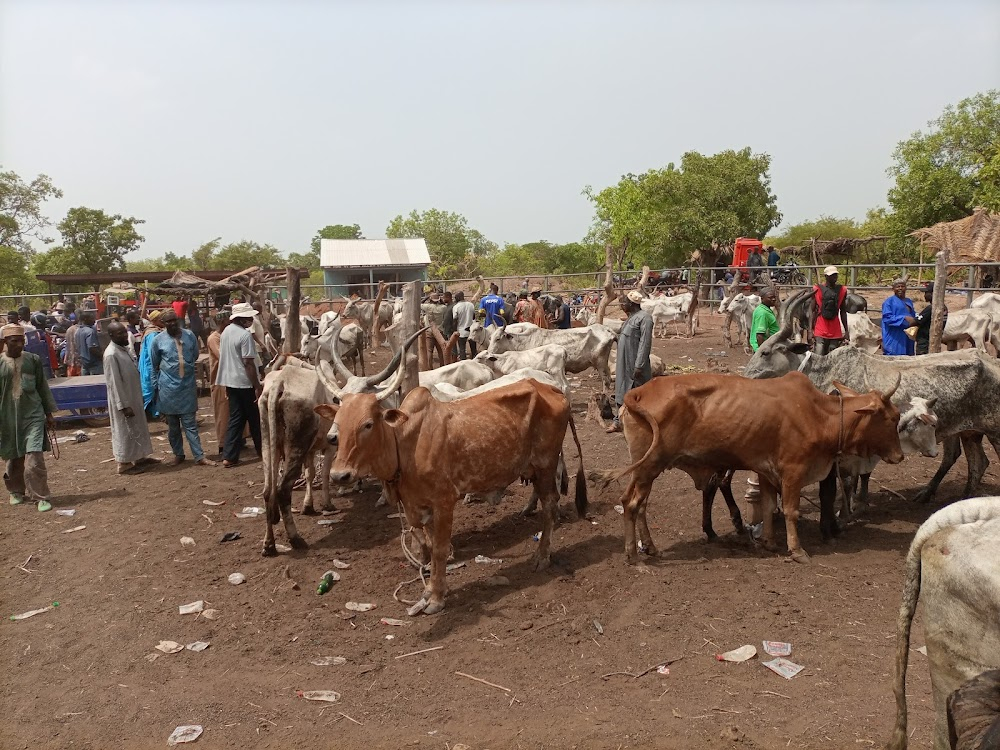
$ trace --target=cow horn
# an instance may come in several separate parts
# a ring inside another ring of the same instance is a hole
[[[394,357],[388,369],[392,368],[395,365],[392,379],[386,385],[376,396],[378,401],[383,401],[398,390],[405,374],[405,369],[401,364],[403,358],[407,350],[415,340],[427,330],[425,326],[407,338],[400,350]]]
[[[806,289],[797,292],[787,300],[782,311],[781,332],[787,336],[791,334],[793,321],[797,315],[797,307],[812,295],[812,290]]]
[[[900,384],[901,380],[901,373],[897,373],[897,377],[895,383],[890,390],[883,394],[883,398],[886,403],[888,403],[897,390]]]
[[[403,355],[407,349],[425,329],[421,329],[407,339],[404,343],[400,350],[396,352],[389,364],[380,372],[372,376],[365,377],[366,385],[370,388],[375,386],[383,382],[396,372],[400,365]]]
[[[320,361],[316,369],[317,375],[329,394],[338,399],[343,398],[343,392],[336,380],[331,364],[325,361]]]
[[[339,336],[343,326],[342,319],[338,316],[331,324],[329,328],[323,335],[328,336],[330,341],[330,353],[335,373],[346,382],[352,377],[352,373],[344,364],[339,354],[338,349]]]

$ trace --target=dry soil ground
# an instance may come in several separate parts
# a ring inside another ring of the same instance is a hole
[[[447,609],[437,616],[410,618],[392,596],[397,584],[413,576],[401,553],[395,508],[375,507],[376,492],[339,499],[335,525],[299,517],[310,550],[261,558],[262,519],[236,519],[233,512],[262,504],[260,463],[227,470],[184,465],[123,479],[113,473],[108,429],[90,429],[90,442],[63,445],[61,460],[49,462],[56,508],[76,508],[73,518],[2,505],[2,609],[1,748],[160,748],[178,724],[204,725],[197,747],[212,748],[528,748],[841,748],[879,746],[887,738],[893,717],[891,677],[903,558],[914,530],[934,509],[958,496],[965,478],[962,460],[929,507],[907,501],[936,468],[936,460],[916,459],[876,470],[872,508],[833,546],[821,545],[817,509],[805,503],[801,534],[813,565],[799,566],[735,539],[721,501],[714,522],[723,540],[709,545],[700,533],[700,498],[687,476],[673,471],[659,479],[650,502],[651,523],[663,556],[642,567],[625,566],[616,490],[592,490],[589,520],[566,520],[555,534],[553,567],[539,574],[527,567],[539,521],[517,516],[527,493],[519,487],[501,504],[460,507],[454,540],[456,559],[467,563],[450,574]],[[583,419],[585,402],[598,380],[582,378],[574,403],[590,470],[620,466],[626,455],[624,442]],[[790,642],[803,672],[789,682],[752,660],[743,664],[720,663],[714,654],[765,639]],[[705,312],[696,338],[656,341],[655,351],[671,364],[706,367],[706,351],[721,350],[720,318]],[[909,689],[914,747],[929,747],[933,716],[925,657],[913,650]],[[316,583],[335,557],[350,564],[330,593],[316,596]],[[160,640],[210,642],[208,650],[154,656]],[[217,619],[178,614],[178,606],[200,599],[219,613]],[[336,690],[341,702],[330,705],[303,700],[296,691]],[[58,608],[14,623],[6,616],[57,602]],[[616,673],[637,672],[670,659],[669,675],[654,670],[638,678]],[[325,655],[345,657],[342,666],[315,666],[309,662]],[[211,411],[203,398],[203,440],[212,438]],[[369,613],[348,613],[347,601],[376,603]],[[735,369],[746,357],[732,350],[718,361]],[[986,477],[986,494],[1000,490],[995,465]],[[164,425],[155,424],[154,444],[165,450]],[[234,529],[243,538],[223,545],[219,537]],[[226,582],[233,571],[247,576],[243,586]],[[381,624],[383,616],[407,620],[402,627]],[[912,646],[923,644],[919,616]],[[477,554],[503,561],[476,564]],[[180,537],[192,536],[196,546],[182,547]]]

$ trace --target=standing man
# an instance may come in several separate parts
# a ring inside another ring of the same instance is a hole
[[[572,325],[570,305],[562,299],[561,295],[555,295],[556,305],[556,309],[554,321],[556,329],[569,329]]]
[[[43,452],[50,449],[46,428],[54,429],[55,423],[53,416],[56,406],[46,379],[42,362],[37,355],[24,351],[25,333],[21,325],[6,325],[0,332],[6,349],[0,356],[0,457],[6,461],[4,483],[10,495],[10,505],[20,505],[27,498],[37,501],[37,511],[44,512],[52,509]]]
[[[144,326],[139,311],[133,308],[126,313],[126,327],[129,343],[133,350],[135,357],[138,358],[140,352]]]
[[[774,310],[777,300],[774,288],[768,287],[761,293],[761,302],[754,310],[750,332],[750,345],[753,351],[757,351],[761,344],[773,335],[778,332],[779,328]]]
[[[80,376],[82,372],[81,364],[76,339],[76,335],[80,328],[79,324],[75,320],[76,316],[74,313],[70,313],[71,324],[68,328],[65,335],[65,354],[66,376],[71,377]]]
[[[180,326],[184,328],[184,319],[188,309],[188,301],[180,297],[176,297],[174,301],[170,304],[172,309],[177,316]]]
[[[470,340],[470,329],[475,317],[475,308],[473,304],[465,299],[464,291],[460,291],[455,294],[455,304],[453,310],[453,316],[456,329],[459,333],[458,350],[458,360],[464,360],[468,358],[467,347],[471,349],[471,356],[475,357],[477,353],[477,346],[475,341]]]
[[[442,313],[442,319],[441,332],[446,344],[450,340],[456,329],[453,313],[454,305],[455,305],[451,291],[445,291],[442,296],[442,302],[444,306]],[[452,358],[457,360],[457,342],[452,348],[451,354]]]
[[[540,296],[542,291],[541,287],[536,287],[532,289],[529,303],[529,312],[526,322],[532,323],[538,327],[544,329],[550,328],[545,312],[544,306],[540,299]]]
[[[630,290],[621,305],[628,318],[622,326],[618,336],[615,384],[615,395],[616,409],[612,425],[605,430],[609,433],[621,432],[620,410],[627,392],[651,380],[650,356],[652,341],[653,322],[651,316],[641,308],[642,294],[637,290]]]
[[[883,353],[888,356],[914,355],[914,342],[909,339],[905,333],[906,328],[917,324],[915,309],[912,301],[906,297],[907,283],[904,278],[896,278],[892,284],[893,296],[889,297],[882,305],[882,341]]]
[[[503,316],[505,311],[503,298],[498,295],[499,288],[495,283],[490,283],[490,293],[484,296],[480,301],[479,308],[485,311],[486,315],[484,322],[484,327],[488,328],[491,326],[503,326],[505,322]]]
[[[221,335],[230,324],[230,311],[223,310],[215,314],[216,329],[208,336],[207,345],[209,361],[209,381],[211,385],[211,394],[216,436],[219,454],[222,455],[230,415],[228,397],[225,387],[216,384],[220,360]]]
[[[108,331],[111,341],[103,354],[103,366],[107,386],[112,446],[118,474],[129,473],[151,463],[159,463],[158,459],[150,458],[153,450],[144,411],[142,386],[127,328],[118,321],[109,324]]]
[[[229,408],[229,418],[223,451],[223,467],[228,468],[238,465],[244,427],[248,424],[258,458],[262,453],[260,415],[257,401],[263,389],[258,376],[254,343],[250,329],[259,313],[248,303],[240,303],[233,306],[230,316],[230,324],[223,333],[220,340],[219,366],[215,384],[226,388]]]
[[[81,321],[75,334],[76,348],[76,354],[80,362],[82,375],[103,375],[102,356],[98,335],[95,326],[95,317],[93,312],[88,311],[81,314]]]
[[[767,261],[767,266],[770,268],[776,268],[780,260],[780,256],[778,252],[774,246],[770,246]]]
[[[828,354],[849,340],[846,310],[843,305],[849,290],[846,287],[838,284],[838,269],[834,266],[829,266],[824,269],[826,280],[825,286],[814,285],[815,322],[813,331],[815,342],[815,353],[823,355]]]
[[[517,323],[530,322],[530,304],[528,298],[528,291],[525,289],[518,293],[518,299],[513,310],[513,322]]]
[[[924,299],[926,303],[926,307],[916,318],[917,331],[915,341],[915,355],[923,355],[929,353],[929,345],[930,329],[932,314],[932,302],[934,286],[934,282],[928,282],[925,287],[924,294]],[[945,305],[943,319],[945,325],[948,317],[948,310]]]
[[[204,466],[217,466],[215,462],[206,458],[202,448],[196,422],[197,403],[196,366],[199,350],[197,338],[191,331],[181,328],[178,317],[173,310],[168,310],[159,317],[165,330],[151,339],[147,338],[143,345],[150,347],[150,364],[156,389],[157,407],[168,423],[168,438],[173,456],[168,465],[177,465],[185,461],[183,431],[196,464]]]

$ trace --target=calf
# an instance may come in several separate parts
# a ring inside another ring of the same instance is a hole
[[[887,750],[905,750],[908,740],[905,686],[912,622],[919,598],[923,598],[923,626],[936,716],[934,750],[946,750],[950,746],[947,718],[948,697],[968,680],[987,670],[1000,668],[1000,559],[996,552],[1000,545],[1000,497],[981,497],[956,502],[934,513],[918,530],[906,556],[902,600],[897,623],[897,643],[894,686],[896,721]]]
[[[576,485],[576,508],[583,517],[587,503],[581,451],[568,400],[556,389],[529,379],[449,404],[434,400],[427,389],[419,387],[407,394],[398,409],[383,409],[379,395],[343,395],[339,403],[317,406],[317,413],[335,423],[331,438],[339,449],[330,474],[333,481],[347,484],[369,474],[379,478],[391,500],[402,504],[407,519],[421,543],[423,563],[430,562],[430,581],[420,601],[409,610],[410,615],[439,612],[444,606],[446,561],[450,546],[455,505],[463,493],[499,490],[521,477],[531,481],[543,501],[543,531],[534,559],[535,569],[543,569],[550,563],[549,548],[558,493],[556,473],[566,429],[569,425],[580,456]],[[499,444],[505,447],[484,459],[484,451]]]
[[[576,320],[587,326],[598,324],[596,312],[586,307],[581,307],[576,316]],[[612,318],[606,315],[601,324],[618,334],[625,321],[620,319]]]
[[[877,353],[881,348],[881,328],[874,323],[865,312],[852,313],[847,312],[849,343],[870,354]]]
[[[959,309],[948,314],[942,335],[942,343],[946,344],[949,350],[957,349],[958,345],[967,341],[971,343],[975,349],[989,353],[985,343],[989,342],[1000,356],[1000,315],[991,312],[985,308],[976,308]]]
[[[654,336],[659,328],[660,338],[666,338],[667,323],[683,321],[687,319],[688,310],[693,298],[693,293],[687,292],[682,294],[671,297],[646,298],[641,301],[641,308],[652,316],[654,327]]]
[[[797,527],[800,491],[805,486],[824,479],[820,497],[830,510],[821,526],[825,537],[835,531],[830,527],[835,476],[831,470],[838,455],[848,453],[866,457],[878,451],[885,461],[896,464],[903,459],[897,432],[899,412],[891,403],[892,390],[884,395],[874,391],[863,396],[838,396],[822,394],[801,373],[792,373],[765,384],[734,376],[710,374],[684,375],[655,379],[627,393],[621,419],[633,464],[621,471],[604,473],[606,480],[633,474],[621,500],[624,510],[626,560],[632,564],[637,560],[636,527],[646,553],[657,554],[646,521],[646,504],[653,481],[664,469],[677,468],[689,474],[701,490],[720,472],[729,469],[747,469],[759,473],[765,546],[774,550],[773,508],[780,490],[791,559],[805,563],[810,559],[799,543]],[[752,414],[740,430],[732,430],[732,414]]]
[[[513,351],[523,351],[551,344],[562,346],[566,351],[566,372],[579,373],[592,368],[600,373],[605,389],[610,389],[611,381],[608,359],[616,337],[610,330],[600,325],[576,329],[541,329],[529,323],[519,323],[500,328],[493,328],[488,351],[495,354]]]

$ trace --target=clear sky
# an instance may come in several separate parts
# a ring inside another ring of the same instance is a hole
[[[28,179],[44,171],[66,194],[47,209],[56,222],[72,206],[83,205],[145,219],[143,257],[190,250],[215,236],[272,243],[285,252],[305,250],[316,229],[329,223],[359,223],[367,237],[380,237],[394,215],[434,207],[464,214],[472,225],[497,242],[578,241],[587,231],[593,212],[580,190],[615,183],[622,174],[664,166],[690,149],[708,153],[747,146],[771,154],[773,186],[787,223],[827,214],[862,218],[867,208],[884,203],[890,155],[896,143],[966,96],[1000,86],[1000,3],[994,1],[714,2],[237,2],[0,0],[0,164]]]

